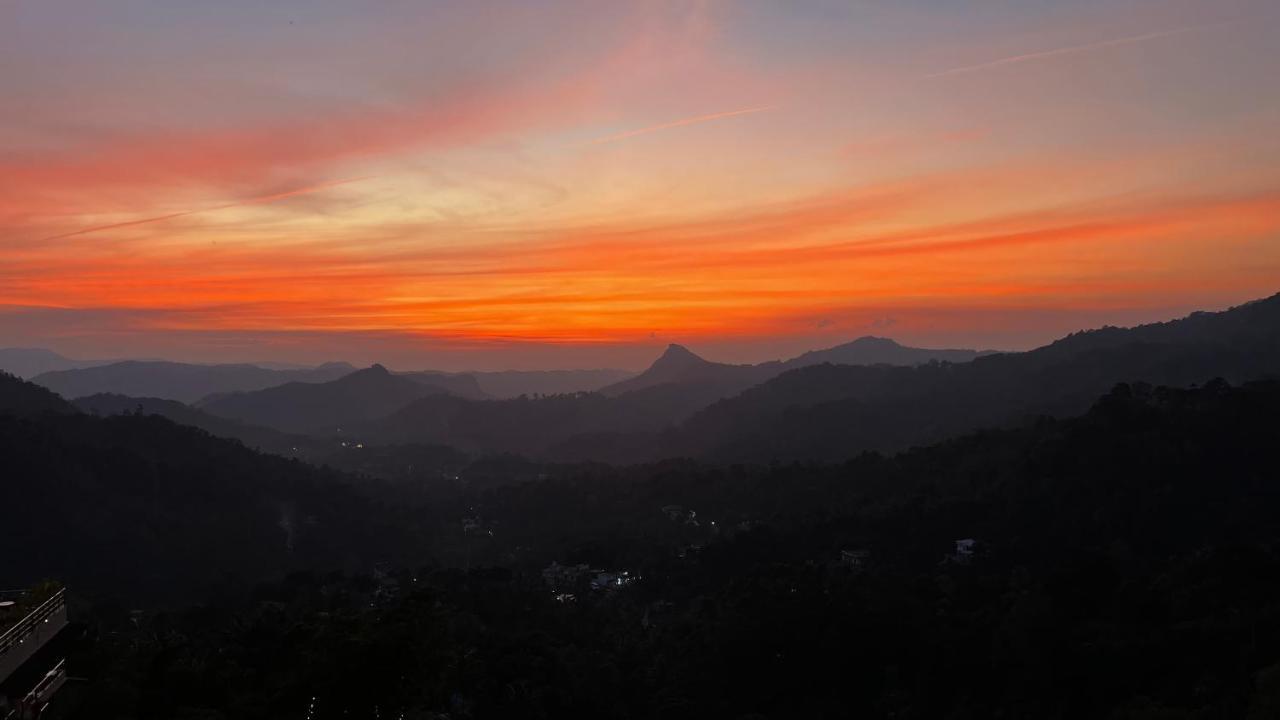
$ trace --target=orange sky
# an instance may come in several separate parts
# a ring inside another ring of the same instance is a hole
[[[737,2],[388,4],[359,14],[336,3],[227,4],[139,3],[107,13],[98,4],[47,2],[0,11],[0,345],[43,346],[84,357],[158,356],[192,360],[380,360],[405,368],[640,366],[665,342],[684,342],[718,359],[756,362],[875,333],[919,345],[1025,348],[1082,327],[1139,322],[1280,292],[1280,99],[1272,75],[1280,63],[1275,6],[1259,2],[980,2],[961,13],[944,2],[882,4]]]

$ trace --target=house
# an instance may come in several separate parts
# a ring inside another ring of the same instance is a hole
[[[855,569],[862,569],[865,565],[870,556],[870,551],[863,549],[855,549],[853,550],[842,550],[840,553],[840,563],[847,567]]]
[[[960,564],[966,564],[970,563],[980,548],[979,542],[973,538],[965,538],[955,540],[953,553],[947,557],[949,561]]]

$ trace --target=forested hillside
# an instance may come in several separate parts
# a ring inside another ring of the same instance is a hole
[[[972,435],[891,458],[872,454],[830,466],[723,467],[674,462],[628,469],[560,468],[543,479],[440,499],[464,514],[437,555],[442,561],[366,577],[298,576],[212,610],[146,616],[133,628],[101,610],[110,634],[81,659],[101,707],[146,708],[157,716],[280,717],[315,703],[317,719],[365,714],[552,717],[1118,717],[1272,717],[1280,698],[1280,489],[1273,470],[1280,462],[1280,385],[1259,383],[1236,389],[1217,381],[1195,391],[1120,385],[1082,418]]]

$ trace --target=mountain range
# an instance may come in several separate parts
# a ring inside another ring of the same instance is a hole
[[[696,383],[705,387],[718,386],[722,396],[727,396],[793,369],[824,363],[856,365],[873,365],[880,364],[910,366],[933,362],[964,362],[996,352],[961,349],[928,349],[903,346],[891,339],[866,336],[835,347],[807,352],[789,360],[768,362],[752,365],[734,365],[705,360],[683,346],[674,343],[643,373],[600,389],[601,394],[613,396],[640,389],[673,383]]]
[[[191,398],[195,385],[267,382],[285,377],[306,378],[242,392],[216,392],[190,402],[200,414],[146,400],[163,415],[262,447],[295,446],[292,435],[341,435],[361,444],[438,444],[478,453],[512,452],[545,459],[631,461],[677,456],[730,460],[835,460],[869,450],[893,451],[980,428],[1006,425],[1039,415],[1074,415],[1116,383],[1137,381],[1180,387],[1221,377],[1236,383],[1266,377],[1280,369],[1280,295],[1230,309],[1132,328],[1107,328],[1077,333],[1032,351],[998,353],[969,350],[934,350],[905,347],[889,339],[869,337],[784,361],[739,365],[711,362],[678,345],[671,345],[647,370],[594,391],[496,399],[483,388],[483,375],[428,372],[392,373],[380,365],[357,371],[335,364],[308,370],[267,370],[245,366],[186,366],[162,363],[128,363],[43,374],[35,381],[74,397],[90,378],[136,377],[139,366],[157,370],[149,385],[171,379]],[[132,407],[135,393],[117,392],[108,404],[101,396],[84,407]]]
[[[212,395],[196,404],[199,409],[211,415],[292,433],[335,434],[355,425],[388,415],[416,399],[432,395],[448,395],[448,390],[408,376],[391,374],[383,365],[376,364],[368,368],[346,374],[334,380],[318,383],[292,382],[256,391]]]
[[[501,399],[514,398],[524,395],[539,395],[572,393],[592,391],[636,375],[632,371],[613,369],[573,369],[563,370],[523,371],[519,370],[470,372],[482,390],[491,397]]]
[[[983,427],[1005,425],[1040,415],[1070,416],[1084,411],[1092,400],[1118,382],[1136,382],[1183,387],[1222,378],[1234,383],[1270,377],[1280,372],[1280,294],[1220,312],[1199,312],[1182,319],[1128,328],[1111,327],[1077,333],[1032,351],[983,356],[966,363],[940,363],[913,367],[820,365],[797,369],[702,410],[664,438],[654,453],[737,459],[834,459],[851,457],[864,450],[891,451]]]
[[[0,370],[24,379],[29,379],[47,372],[76,369],[105,364],[106,361],[73,360],[50,350],[39,348],[0,348]]]
[[[474,401],[440,396],[423,398],[355,430],[365,441],[438,443],[480,452],[516,452],[544,458],[628,462],[685,456],[729,461],[838,460],[866,451],[893,451],[986,427],[1006,426],[1040,415],[1069,416],[1084,411],[1092,400],[1120,381],[1185,386],[1222,378],[1238,383],[1267,377],[1280,369],[1280,295],[1218,313],[1197,313],[1179,320],[1126,329],[1107,328],[1075,334],[1028,352],[961,354],[970,361],[954,362],[926,357],[881,339],[858,341],[847,346],[912,364],[814,364],[786,369],[784,363],[743,366],[708,362],[680,346],[671,346],[645,373],[594,393],[513,401]],[[841,355],[814,353],[805,361]]]
[[[356,369],[347,363],[327,363],[313,368],[297,369],[271,369],[249,364],[221,364],[207,365],[160,361],[129,360],[79,369],[68,369],[42,373],[32,380],[68,398],[105,393],[176,400],[187,403],[195,402],[212,394],[258,390],[288,382],[326,382],[350,373]]]
[[[338,443],[324,438],[341,427],[353,446],[342,449],[342,465],[361,472],[418,477],[412,467],[426,463],[437,480],[443,469],[464,462],[442,445],[481,455],[513,452],[540,459],[630,461],[683,457],[758,464],[775,461],[846,461],[870,450],[887,452],[942,442],[965,433],[1001,426],[1037,427],[1038,417],[1078,415],[1120,382],[1158,409],[1172,395],[1149,392],[1150,385],[1218,387],[1274,377],[1280,369],[1280,301],[1279,295],[1231,309],[1133,328],[1108,328],[1076,333],[1037,350],[900,366],[816,364],[788,370],[727,398],[714,397],[743,370],[708,362],[677,346],[669,349],[642,377],[671,380],[631,389],[495,400],[472,400],[376,365],[327,382],[292,382],[261,390],[215,396],[194,407],[172,400],[99,395],[68,402],[43,386],[0,374],[0,444],[10,482],[5,500],[25,509],[3,532],[3,545],[34,548],[6,571],[19,580],[38,572],[62,572],[91,586],[127,579],[143,589],[188,586],[214,578],[203,568],[175,571],[194,556],[219,558],[210,568],[249,579],[307,565],[341,566],[356,545],[384,557],[406,542],[403,528],[382,536],[377,513],[345,489],[357,479],[253,451],[254,446],[277,453],[304,431],[318,435],[298,447],[334,449]],[[51,534],[63,539],[43,550],[36,540]]]

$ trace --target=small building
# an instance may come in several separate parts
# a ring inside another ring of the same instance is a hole
[[[980,548],[980,543],[975,538],[964,538],[955,540],[954,545],[954,552],[946,558],[954,563],[963,564],[967,564],[971,562]]]
[[[842,550],[840,553],[840,564],[853,569],[860,569],[864,568],[870,556],[870,551],[863,549],[855,549],[851,550]]]

